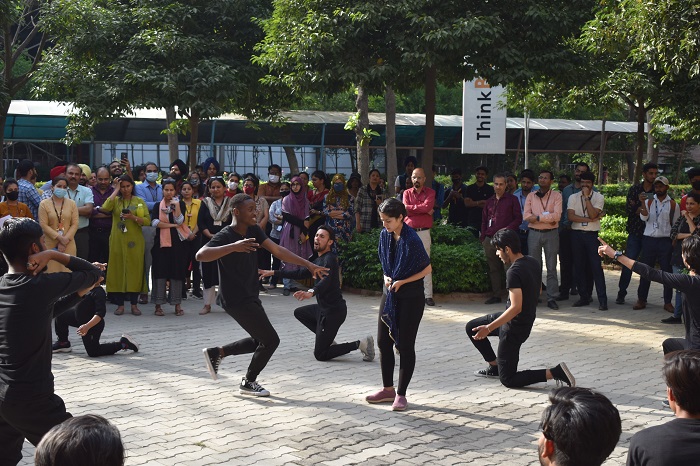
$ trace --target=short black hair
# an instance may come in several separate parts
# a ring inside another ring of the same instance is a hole
[[[23,159],[25,160],[20,161],[16,169],[17,171],[17,175],[20,179],[21,178],[25,177],[29,172],[31,170],[35,168],[34,164],[31,160],[27,159]]]
[[[124,447],[119,430],[106,419],[97,415],[89,414],[71,418],[55,426],[45,435],[37,446],[35,454],[35,464],[39,466],[80,465],[124,466]]]
[[[271,169],[276,168],[280,171],[280,173],[282,172],[282,168],[277,164],[270,164],[268,168],[268,173]]]
[[[176,192],[177,192],[177,186],[176,181],[172,178],[163,178],[161,182],[161,188],[163,188],[167,185],[172,185]]]
[[[540,170],[540,173],[538,174],[543,175],[541,174],[545,173],[549,174],[551,180],[554,180],[554,175],[552,171],[548,170]]]
[[[484,166],[480,166],[476,168],[475,167],[474,173],[478,172],[479,171],[484,171],[488,176],[489,171],[488,167]]]
[[[550,405],[545,408],[540,423],[540,428],[545,438],[553,442],[555,446],[553,460],[559,466],[589,466],[602,464],[616,446],[621,433],[621,421],[619,412],[607,397],[591,389],[579,387],[562,387],[551,391],[549,397]]]
[[[689,268],[697,273],[700,272],[700,238],[696,235],[691,235],[683,240],[681,247],[682,256],[685,261],[688,264]]]
[[[462,175],[462,169],[457,167],[452,169],[450,175]]]
[[[386,215],[392,218],[399,218],[399,216],[403,216],[405,219],[407,215],[406,207],[402,202],[395,198],[388,198],[381,203],[378,208],[378,212]]]
[[[18,185],[18,183],[16,179],[12,178],[7,178],[4,182],[2,186],[3,186],[3,191],[5,192],[10,185]]]
[[[244,193],[238,193],[231,198],[231,201],[232,209],[240,208],[241,205],[250,199],[252,202],[253,198],[252,197]]]
[[[32,244],[40,244],[40,240],[43,234],[43,230],[39,223],[32,219],[24,217],[19,217],[6,220],[0,230],[0,251],[4,256],[7,263],[12,264],[16,262],[26,262],[29,255],[29,249]]]
[[[571,178],[569,174],[564,173],[559,175],[559,180],[564,179],[569,183],[571,182]]]
[[[521,172],[519,176],[520,180],[524,179],[522,178],[527,178],[534,183],[536,180],[535,172],[529,169],[526,169]]]
[[[596,178],[594,174],[592,172],[588,171],[581,174],[580,177],[581,180],[590,181],[594,183],[595,183]]]
[[[691,179],[697,176],[700,176],[700,167],[693,167],[693,168],[688,169],[686,173],[688,177],[688,179]]]
[[[590,167],[587,163],[583,162],[576,162],[575,165],[575,167],[586,167],[587,171],[591,172],[590,171]]]
[[[507,228],[503,228],[496,232],[491,239],[491,244],[497,249],[504,251],[506,247],[510,248],[512,253],[515,254],[521,253],[521,243],[520,238],[516,232]]]
[[[416,157],[414,156],[406,156],[404,160],[404,168],[408,166],[410,164],[408,163],[413,163],[414,167],[418,167],[418,161]]]
[[[684,350],[672,352],[666,355],[662,371],[664,380],[672,392],[676,403],[684,410],[693,415],[700,415],[700,350]]]
[[[646,172],[650,170],[651,169],[658,169],[659,168],[657,164],[652,162],[650,162],[643,165],[643,172]]]
[[[322,225],[318,227],[317,231],[319,230],[323,230],[327,232],[328,232],[329,238],[331,240],[335,242],[336,240],[336,236],[333,230],[327,225]]]

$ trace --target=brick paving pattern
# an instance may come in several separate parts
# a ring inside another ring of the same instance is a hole
[[[218,382],[211,379],[205,367],[201,348],[225,344],[248,335],[216,305],[210,315],[198,316],[203,301],[190,298],[182,303],[186,316],[176,317],[172,306],[166,305],[166,317],[153,316],[153,305],[141,305],[144,316],[114,316],[109,305],[103,341],[111,341],[126,331],[141,343],[141,352],[89,359],[78,336],[72,332],[73,353],[53,355],[56,389],[73,415],[92,413],[103,415],[119,427],[128,452],[127,465],[329,465],[506,465],[537,465],[538,423],[553,382],[522,389],[506,389],[496,380],[474,377],[473,372],[485,365],[465,334],[465,323],[476,316],[505,309],[505,304],[486,306],[479,300],[436,299],[438,306],[426,309],[417,340],[417,367],[407,395],[409,408],[404,413],[390,411],[390,404],[368,405],[363,398],[382,386],[378,360],[366,363],[357,351],[327,363],[313,358],[313,334],[294,319],[292,312],[299,303],[291,297],[283,297],[280,289],[260,296],[282,343],[258,381],[273,394],[268,399],[239,396],[237,389],[251,356],[230,356],[221,363]],[[622,413],[623,435],[606,465],[624,464],[630,436],[642,428],[671,420],[673,414],[660,405],[666,391],[660,373],[663,338],[683,335],[682,325],[663,325],[659,321],[669,315],[662,310],[661,287],[653,283],[647,310],[632,311],[638,280],[633,277],[625,307],[614,304],[619,273],[606,270],[610,312],[597,311],[597,302],[585,308],[571,308],[572,300],[562,303],[558,312],[541,305],[531,337],[521,351],[520,368],[542,368],[566,361],[580,386],[595,388],[609,397]],[[336,341],[352,341],[376,332],[379,298],[346,294],[349,313]],[[25,441],[23,465],[31,465],[34,447]]]

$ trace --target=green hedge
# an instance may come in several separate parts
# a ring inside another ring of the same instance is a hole
[[[601,219],[601,224],[600,237],[616,250],[624,251],[628,234],[626,228],[627,219],[626,215],[607,215]]]
[[[431,261],[433,269],[434,292],[439,293],[462,292],[486,292],[490,287],[487,264],[484,256],[483,249],[477,238],[468,230],[448,225],[439,225],[431,228],[431,238],[433,242],[431,249]],[[341,250],[341,259],[343,263],[343,280],[345,285],[356,288],[381,291],[382,281],[382,271],[378,256],[379,228],[367,233],[354,234],[352,241]]]
[[[621,216],[626,217],[626,196],[614,196],[610,197],[605,198],[604,210],[607,216]]]

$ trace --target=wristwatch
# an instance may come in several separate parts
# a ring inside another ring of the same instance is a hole
[[[613,258],[613,260],[615,260],[617,261],[619,257],[623,255],[624,254],[620,251],[615,251]]]
[[[312,297],[315,296],[315,290],[313,288],[309,288],[311,289],[306,290],[312,294]]]

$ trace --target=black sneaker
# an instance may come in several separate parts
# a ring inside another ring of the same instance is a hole
[[[207,368],[211,376],[214,380],[218,380],[218,368],[221,362],[222,358],[220,354],[219,348],[204,348],[203,351]]]
[[[490,365],[490,363],[487,369],[484,369],[473,372],[475,373],[473,374],[479,377],[492,378],[499,378],[499,375],[498,366]]]
[[[119,342],[126,346],[125,350],[128,349],[132,350],[134,352],[138,352],[139,350],[139,345],[131,336],[127,334],[123,334]]]
[[[668,324],[681,324],[682,322],[682,318],[680,317],[676,317],[672,316],[661,320],[661,323]]]
[[[270,392],[262,387],[257,381],[249,381],[244,377],[241,382],[239,389],[239,393],[245,395],[257,396],[262,397],[270,396]]]
[[[52,352],[55,353],[67,353],[72,352],[71,343],[68,341],[62,342],[64,341],[56,341],[52,346]]]
[[[615,302],[616,304],[620,305],[624,305],[625,303],[625,296],[621,294],[618,294],[616,299]]]
[[[554,379],[559,386],[559,383],[566,384],[571,387],[575,387],[575,378],[569,370],[566,364],[562,362],[558,365],[550,370]]]

